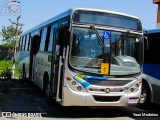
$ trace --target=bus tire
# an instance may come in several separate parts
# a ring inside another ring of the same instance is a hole
[[[26,80],[26,75],[25,64],[23,64],[23,68],[21,69],[23,69],[22,76],[22,80],[26,81],[24,80]]]
[[[45,74],[43,80],[44,78],[44,88],[43,89],[45,94],[46,100],[49,105],[52,104],[52,99],[50,95],[50,88],[49,79],[48,75]]]
[[[151,100],[150,97],[151,93],[150,92],[150,88],[147,82],[143,80],[142,85],[142,89],[139,102],[139,105],[143,107],[147,107],[151,102],[149,101]]]

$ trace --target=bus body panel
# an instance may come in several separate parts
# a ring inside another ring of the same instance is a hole
[[[29,78],[29,62],[30,56],[30,52],[22,51],[21,52],[17,52],[17,56],[18,60],[17,58],[18,66],[18,68],[22,74],[23,72],[23,64],[25,68],[24,67],[26,74],[26,78]]]
[[[149,88],[151,94],[150,96],[150,99],[152,103],[158,103],[159,105],[160,101],[159,103],[160,99],[160,94],[159,96],[160,87],[160,80],[156,78],[154,78],[154,77],[147,74],[143,73],[142,78],[143,76],[143,80],[147,81],[147,82],[149,86],[148,90]]]
[[[21,36],[25,35],[26,34],[36,30],[47,25],[56,21],[60,19],[64,18],[68,16],[70,16],[71,21],[69,22],[72,22],[72,14],[76,11],[78,10],[91,11],[101,12],[113,14],[125,16],[137,19],[140,19],[138,17],[122,13],[113,11],[105,10],[94,9],[84,8],[72,8],[64,12],[59,15],[56,16],[52,18],[37,26],[21,34]]]
[[[50,63],[48,60],[48,56],[52,54],[49,52],[38,52],[35,59],[35,65],[34,72],[33,74],[35,78],[34,78],[33,82],[36,84],[43,90],[43,78],[45,73],[49,74],[47,75],[50,76],[51,61]]]
[[[129,81],[125,84],[120,86],[119,87],[117,83],[117,86],[107,86],[107,84],[102,86],[96,85],[91,84],[93,83],[87,83],[90,84],[90,85],[86,87],[85,85],[81,87],[84,87],[84,91],[77,91],[76,88],[77,87],[81,85],[76,80],[77,84],[78,85],[72,86],[72,81],[74,81],[74,77],[80,74],[78,72],[74,72],[70,70],[69,69],[67,63],[68,65],[68,57],[66,57],[65,60],[65,66],[63,90],[63,96],[62,103],[60,103],[64,106],[125,106],[131,104],[137,104],[141,93],[141,84],[138,91],[134,93],[130,93],[130,88],[132,88],[139,80],[143,80],[141,76],[130,78],[107,78],[107,82],[108,81],[120,80],[119,81],[119,82],[124,80]],[[89,90],[92,89],[103,90],[103,92],[97,91],[99,92]],[[73,79],[70,81],[65,80],[69,77]],[[98,100],[102,100],[104,102],[97,101],[95,100],[97,96],[98,98]],[[105,92],[106,89],[110,89],[110,91],[109,93]],[[96,78],[102,79],[106,79],[103,77],[98,77]],[[97,76],[90,76],[88,77],[93,78]],[[119,91],[122,89],[123,89],[123,91]],[[94,97],[95,95],[95,99]],[[108,101],[109,99],[109,103]],[[86,76],[87,78],[87,75]],[[104,81],[105,82],[106,80]]]
[[[132,101],[128,99],[134,99],[134,103],[135,105],[135,100],[137,104],[138,102],[139,95],[141,91],[140,91],[136,94],[138,95],[128,96],[128,94],[121,95],[121,99],[120,97],[119,101],[105,102],[96,101],[93,96],[93,94],[80,92],[73,91],[72,89],[68,87],[65,87],[63,88],[64,96],[63,95],[64,98],[62,102],[62,105],[65,106],[125,106],[131,104],[130,102],[129,104],[129,100],[131,103]],[[108,95],[94,94],[102,98],[107,98],[107,96],[110,100],[110,95]]]
[[[125,106],[130,104],[134,104],[138,103],[139,97],[140,97],[141,89],[137,92],[133,94],[125,93],[108,93],[104,94],[94,93],[83,92],[79,92],[72,90],[68,85],[67,87],[63,87],[63,98],[64,98],[62,102],[62,105],[67,106]],[[115,100],[117,96],[120,96],[119,100],[115,101],[113,98],[113,101],[109,101],[108,103],[108,99],[109,100],[114,97],[115,97]],[[98,101],[97,99],[97,102],[93,96],[99,97],[100,100],[102,100],[102,101]],[[106,88],[108,88],[107,85]]]

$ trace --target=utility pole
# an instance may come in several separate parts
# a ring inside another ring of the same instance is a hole
[[[18,16],[16,20],[17,20],[16,23],[10,20],[12,24],[15,24],[16,26],[15,40],[14,51],[13,63],[12,68],[12,76],[10,77],[15,78],[15,73],[14,75],[15,71],[15,63],[16,59],[17,47],[17,42],[18,30],[18,26],[23,26],[23,24],[19,23],[19,20],[21,16],[22,15]]]

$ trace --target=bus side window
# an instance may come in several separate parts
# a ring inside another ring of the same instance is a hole
[[[24,36],[23,40],[23,44],[22,48],[23,52],[25,49],[26,41],[26,37],[28,36]]]
[[[47,28],[44,28],[42,33],[41,38],[40,51],[44,51],[45,47],[45,44],[47,32]]]
[[[29,39],[29,33],[26,37],[26,42],[24,50],[27,51]]]
[[[28,42],[28,46],[27,51],[30,51],[31,45],[31,34],[29,34]]]
[[[154,34],[152,35],[153,34],[150,35],[148,41],[149,39],[149,49],[146,49],[144,53],[144,61],[145,63],[156,64],[160,64],[160,53],[159,55],[160,51],[159,45],[160,43],[159,36],[154,36]]]
[[[33,47],[32,45],[33,50],[33,54],[37,54],[37,53],[39,50],[40,38],[40,36],[39,35],[35,35],[33,38]]]
[[[22,52],[24,49],[25,40],[25,36],[23,36],[22,42],[21,46],[22,44],[21,49]]]
[[[23,47],[23,43],[24,39],[23,41],[24,37],[25,36],[22,36],[20,46],[20,47],[21,52]]]
[[[48,26],[47,28],[46,35],[45,40],[46,38],[45,42],[45,46],[44,51],[48,51],[49,40],[51,28],[51,26]]]
[[[36,31],[34,31],[31,35],[31,49],[33,50],[30,50],[34,53],[32,54],[37,54],[37,53],[39,50],[40,42],[41,40],[40,35],[40,31],[38,30]]]
[[[19,40],[18,50],[19,50],[20,52],[21,48],[22,36],[21,36]]]
[[[53,24],[51,28],[51,30],[49,42],[48,51],[52,51],[52,45],[53,47],[52,43],[53,45],[54,36],[54,32],[55,28],[58,28],[58,22],[57,22]]]

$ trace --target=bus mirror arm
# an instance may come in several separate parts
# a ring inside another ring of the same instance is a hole
[[[66,53],[66,47],[63,48],[63,54],[62,61],[64,64]]]
[[[144,38],[144,47],[145,49],[149,49],[149,44],[148,39],[145,35]]]

